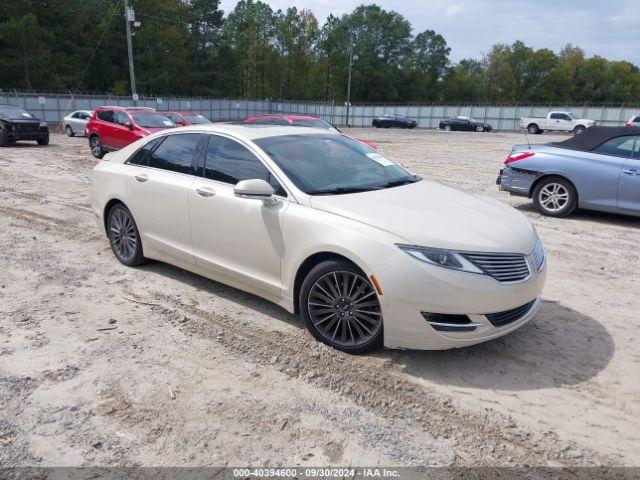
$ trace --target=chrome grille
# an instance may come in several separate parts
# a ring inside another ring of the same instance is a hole
[[[530,276],[530,272],[528,264],[524,255],[518,254],[479,253],[478,253],[464,253],[463,256],[486,274],[501,282],[505,283],[522,281],[526,279]]]
[[[536,271],[540,272],[544,266],[545,260],[545,252],[541,242],[538,238],[533,252],[531,255],[531,260],[532,264],[536,270]]]

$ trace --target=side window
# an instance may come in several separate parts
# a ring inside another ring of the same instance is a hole
[[[634,146],[634,141],[636,137],[628,136],[623,136],[612,139],[602,144],[594,149],[592,153],[596,153],[621,157],[628,158],[630,157]]]
[[[149,158],[148,166],[174,172],[186,174],[193,174],[192,161],[197,150],[200,134],[175,134],[167,136],[165,140],[153,151]]]
[[[635,137],[635,144],[633,152],[633,158],[636,159],[640,160],[640,136],[636,136],[638,137]]]
[[[126,124],[131,122],[131,120],[129,116],[125,113],[124,112],[116,111],[115,114],[116,121],[114,122],[117,124],[123,126]]]
[[[569,115],[563,114],[562,115],[561,113],[560,118],[564,120],[571,121],[572,119]]]
[[[234,185],[243,180],[252,179],[262,179],[268,182],[274,189],[277,195],[286,196],[286,192],[260,160],[244,146],[233,140],[220,136],[210,135],[206,156],[204,177]]]
[[[80,118],[80,115],[82,115],[78,112],[74,112],[71,116],[71,118]]]
[[[131,157],[127,160],[126,164],[131,164],[144,166],[148,166],[149,153],[167,137],[160,137],[155,139],[148,142],[141,148]]]
[[[101,120],[106,122],[113,123],[115,122],[114,113],[112,110],[105,110],[98,112],[98,113],[97,117]]]
[[[562,117],[562,115],[557,113],[552,113],[550,117],[552,119],[561,119]]]

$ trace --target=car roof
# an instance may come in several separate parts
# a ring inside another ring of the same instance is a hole
[[[161,113],[152,108],[148,107],[133,107],[111,106],[101,106],[95,109],[96,111],[101,110],[114,110],[126,112],[133,112],[142,113],[140,112],[149,113]]]
[[[633,136],[640,135],[640,127],[617,127],[599,126],[595,125],[588,128],[582,133],[560,142],[552,142],[547,145],[571,150],[584,151],[591,151],[601,145],[605,142],[614,138],[625,136]]]
[[[256,115],[248,118],[247,120],[251,120],[263,118],[281,118],[289,120],[307,120],[309,119],[322,120],[320,117],[311,115],[286,114],[285,114],[263,114],[259,115]]]
[[[226,134],[248,140],[252,140],[269,137],[273,137],[291,135],[316,135],[320,134],[325,135],[342,135],[341,133],[309,127],[298,126],[258,125],[242,123],[212,123],[206,124],[194,125],[180,128],[180,132],[193,131]]]

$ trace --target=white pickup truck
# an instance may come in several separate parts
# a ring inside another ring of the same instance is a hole
[[[521,118],[520,127],[527,130],[531,134],[539,134],[546,130],[555,131],[564,131],[568,132],[572,131],[577,134],[581,133],[587,128],[595,124],[595,120],[585,119],[576,119],[570,112],[556,111],[550,111],[546,118]]]

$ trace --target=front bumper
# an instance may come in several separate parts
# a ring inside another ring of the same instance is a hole
[[[517,329],[534,317],[540,305],[540,295],[546,279],[546,262],[540,273],[532,269],[532,274],[527,280],[516,283],[501,283],[489,276],[447,269],[421,262],[400,251],[375,269],[375,275],[381,285],[383,293],[380,297],[384,320],[384,345],[389,348],[401,348],[435,350],[464,347],[500,337]],[[477,326],[470,331],[439,331],[426,320],[423,312],[438,314],[467,316],[470,322]],[[495,326],[487,315],[519,308],[531,304],[503,326]]]

